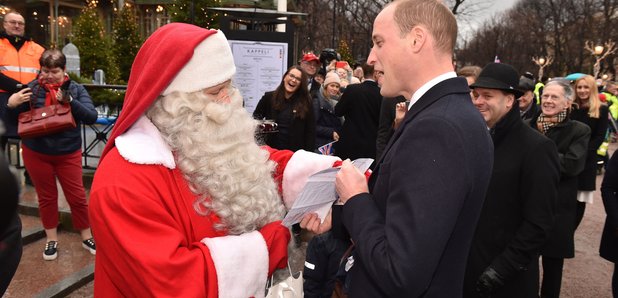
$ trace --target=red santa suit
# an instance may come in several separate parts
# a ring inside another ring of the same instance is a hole
[[[191,50],[211,36],[221,39],[222,33],[184,24],[175,23],[160,28],[144,44],[134,63],[122,113],[104,151],[91,188],[89,213],[94,236],[97,242],[97,251],[95,269],[95,297],[263,297],[266,280],[274,269],[286,267],[289,232],[277,222],[266,225],[259,230],[239,235],[228,235],[226,231],[214,228],[221,221],[214,212],[207,216],[199,215],[193,207],[197,197],[189,188],[189,184],[176,165],[173,153],[152,122],[142,114],[159,96],[178,86],[174,80],[183,75],[183,67],[191,64],[194,51],[177,49],[180,40]],[[266,148],[277,165],[274,177],[282,189],[286,205],[290,206],[310,174],[333,165],[339,159],[305,152],[278,151]],[[205,85],[201,82],[190,84],[192,88],[205,88],[226,81],[234,72],[218,82],[211,79]],[[162,62],[164,56],[166,60],[165,71],[160,71],[153,61]],[[217,63],[229,62],[231,53],[223,53],[227,56],[219,59]]]

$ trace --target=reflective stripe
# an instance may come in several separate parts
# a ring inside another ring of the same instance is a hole
[[[26,73],[31,73],[38,74],[39,70],[39,69],[34,68],[30,67],[21,67],[21,68],[17,66],[0,66],[0,72],[5,71],[10,71]]]
[[[306,265],[304,266],[311,270],[314,270],[315,269],[315,265],[306,261],[305,261],[304,265]]]

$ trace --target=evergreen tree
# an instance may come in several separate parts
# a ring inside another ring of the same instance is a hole
[[[168,6],[172,21],[177,22],[181,22],[193,24],[205,28],[219,29],[218,19],[217,21],[218,14],[206,9],[209,7],[220,7],[222,0],[174,0],[172,5]],[[193,14],[193,20],[191,19]],[[193,9],[191,8],[193,4]]]
[[[351,65],[355,64],[354,63],[354,59],[347,43],[345,40],[341,40],[339,44],[337,52],[341,55],[341,59],[342,61],[346,61]]]
[[[95,70],[102,69],[105,73],[107,83],[113,83],[117,82],[119,75],[118,67],[114,60],[111,44],[111,40],[105,32],[102,20],[99,17],[96,6],[96,0],[89,0],[88,4],[82,9],[81,14],[75,22],[73,43],[76,45],[80,53],[81,73],[83,77],[92,78]]]
[[[122,9],[116,12],[113,27],[113,52],[116,63],[117,62],[120,74],[120,79],[126,82],[128,81],[131,68],[134,59],[140,47],[142,42],[140,37],[137,23],[135,19],[134,9],[130,6],[126,5]]]

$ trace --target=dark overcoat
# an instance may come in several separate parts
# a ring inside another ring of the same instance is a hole
[[[579,121],[589,126],[591,130],[591,134],[588,147],[585,167],[578,177],[578,190],[585,191],[591,191],[596,190],[597,157],[596,151],[605,139],[608,126],[608,107],[605,105],[601,105],[599,114],[599,118],[591,118],[588,114],[588,109],[574,109],[571,114],[571,119]]]
[[[464,297],[479,297],[476,288],[477,280],[489,265],[505,279],[505,285],[493,292],[491,297],[511,297],[515,298],[538,297],[539,281],[538,259],[540,250],[546,241],[552,227],[560,172],[556,146],[552,141],[531,128],[521,120],[518,108],[514,107],[498,122],[492,132],[494,147],[494,164],[491,180],[472,244],[467,264],[464,289]]]
[[[340,139],[335,145],[335,151],[340,158],[344,159],[349,158],[353,160],[359,158],[371,158],[376,159],[376,140],[380,114],[380,110],[382,98],[379,87],[375,81],[367,80],[362,83],[349,85],[344,92],[335,108],[335,115],[345,119],[340,135]]]
[[[607,167],[601,187],[601,191],[604,205],[607,216],[602,236],[600,248],[600,256],[614,263],[618,263],[618,179],[618,154],[614,153]]]
[[[313,98],[313,107],[316,124],[316,148],[334,141],[333,136],[333,132],[340,133],[342,126],[342,119],[334,114],[334,108],[328,100],[323,95],[321,91],[323,89],[320,89]]]
[[[556,258],[570,258],[574,257],[574,240],[577,194],[577,177],[583,170],[586,160],[586,156],[590,134],[590,128],[584,124],[580,122],[572,120],[567,120],[549,129],[545,135],[553,141],[557,147],[560,165],[560,180],[558,188],[558,201],[555,211],[555,221],[547,242],[541,251],[541,255]],[[537,125],[538,115],[531,120],[531,127],[537,130]]]
[[[492,161],[492,144],[484,120],[470,101],[469,90],[466,80],[462,78],[452,78],[441,82],[431,88],[413,104],[386,147],[369,182],[370,193],[364,193],[354,196],[343,205],[342,221],[355,244],[354,264],[349,273],[351,290],[350,297],[461,297],[466,257],[488,184]]]

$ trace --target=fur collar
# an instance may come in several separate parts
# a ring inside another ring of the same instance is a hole
[[[153,123],[143,115],[124,133],[116,138],[115,144],[121,156],[126,160],[132,163],[150,165],[161,165],[171,169],[175,169],[176,165],[171,149],[167,143],[163,139],[159,131]]]

